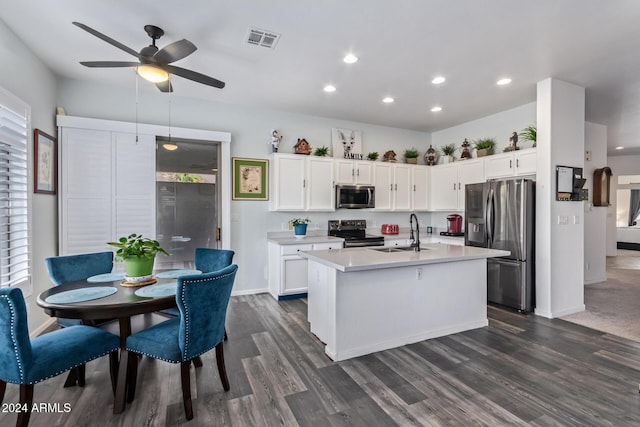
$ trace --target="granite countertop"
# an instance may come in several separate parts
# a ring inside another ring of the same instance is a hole
[[[433,243],[431,244],[422,244],[420,252],[411,251],[381,252],[372,247],[334,249],[330,250],[302,251],[300,255],[311,260],[316,261],[342,272],[349,272],[409,266],[461,261],[504,256],[510,255],[509,251],[496,250],[474,247]]]

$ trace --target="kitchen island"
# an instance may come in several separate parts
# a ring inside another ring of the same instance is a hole
[[[301,252],[300,255],[308,259],[308,316],[311,330],[325,345],[325,352],[334,362],[441,336],[487,326],[487,310],[486,258],[509,255],[508,251],[442,244],[423,244],[420,252],[394,247],[388,248],[376,247],[333,249]]]

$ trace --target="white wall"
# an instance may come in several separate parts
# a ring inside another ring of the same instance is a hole
[[[585,129],[585,92],[584,88],[550,78],[537,83],[537,151],[536,242],[536,314],[552,318],[584,310],[584,219],[583,202],[555,201],[556,183],[556,166],[584,167]],[[563,225],[559,224],[559,218],[566,218],[568,223]]]
[[[306,138],[314,148],[322,145],[331,146],[331,127],[361,130],[363,152],[376,151],[381,153],[393,148],[399,156],[404,149],[416,146],[422,154],[429,147],[430,135],[426,133],[284,112],[209,102],[160,93],[152,86],[141,81],[138,110],[139,122],[169,125],[169,98],[171,102],[171,125],[175,126],[231,132],[231,157],[268,158],[271,153],[270,137],[272,129],[277,129],[284,136],[278,152],[292,152],[297,138]],[[231,247],[236,253],[234,260],[240,267],[234,288],[235,294],[267,290],[267,251],[266,232],[282,230],[282,224],[299,213],[268,212],[268,201],[231,201]],[[69,115],[135,122],[135,80],[130,89],[115,88],[67,79],[61,82],[59,101]],[[378,227],[385,222],[397,223],[404,227],[409,223],[408,213],[397,214],[393,213],[379,214],[368,211],[339,210],[334,213],[309,213],[313,228],[327,229],[327,219],[362,218],[369,220],[369,225]],[[420,214],[420,219],[428,225],[429,214]],[[203,86],[203,90],[217,90]]]
[[[591,160],[585,160],[584,169],[584,175],[587,180],[585,186],[589,191],[589,202],[585,204],[584,223],[584,284],[596,283],[606,280],[606,243],[607,239],[606,220],[609,207],[593,207],[593,170],[607,166],[607,126],[586,122],[585,127],[585,150],[591,151]]]
[[[52,135],[56,136],[55,119],[56,93],[57,89],[55,76],[43,64],[1,20],[0,23],[0,85],[30,105],[31,109],[31,126]],[[35,328],[50,319],[36,303],[35,298],[40,292],[51,286],[44,262],[44,258],[55,255],[57,250],[57,196],[38,194],[33,194],[33,209],[32,213],[33,241],[32,267],[33,275],[33,294],[26,297],[30,329],[33,333]]]
[[[518,133],[526,127],[536,123],[536,103],[532,102],[515,108],[491,115],[459,125],[439,131],[433,132],[431,136],[431,142],[436,149],[446,144],[453,143],[459,148],[466,137],[470,143],[477,139],[491,137],[495,138],[497,143],[494,152],[497,153],[502,152],[505,147],[509,146],[509,139],[514,131]],[[532,142],[519,141],[517,145],[521,148],[531,148]],[[473,157],[476,157],[476,151],[472,150]],[[459,158],[460,154],[458,150],[455,157]]]

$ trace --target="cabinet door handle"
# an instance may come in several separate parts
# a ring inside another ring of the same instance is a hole
[[[355,171],[352,167],[352,177],[355,176]]]
[[[357,169],[357,174],[356,174],[359,178],[359,169]]]
[[[414,183],[413,188],[414,193],[416,190],[416,186]]]
[[[453,189],[455,192],[456,188],[456,184],[454,181],[453,185]]]
[[[516,167],[519,168],[519,159],[516,159]]]
[[[512,166],[513,161],[511,159],[510,161],[510,168],[511,170]]]
[[[397,192],[397,184],[395,184],[395,189]]]
[[[306,179],[303,179],[303,188],[306,188]]]
[[[393,184],[390,184],[390,191],[393,191]]]
[[[461,188],[461,184],[462,183],[458,182],[458,190],[462,189]]]

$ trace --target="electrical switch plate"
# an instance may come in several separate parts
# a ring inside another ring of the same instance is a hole
[[[573,218],[573,222],[575,225],[580,224],[580,217],[576,215]]]
[[[558,216],[558,224],[561,225],[568,225],[569,221],[569,220],[568,216],[564,216],[564,215],[562,216]]]
[[[592,154],[591,150],[586,150],[585,155],[585,160],[587,161],[591,161],[592,155]]]
[[[416,280],[422,280],[423,269],[421,268],[417,268],[416,271]]]

